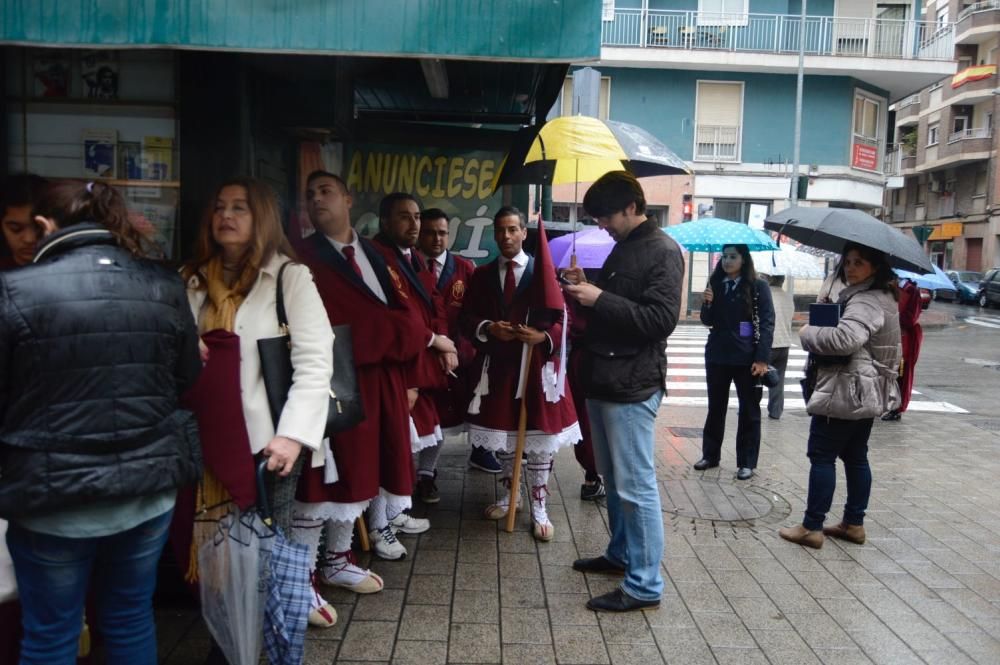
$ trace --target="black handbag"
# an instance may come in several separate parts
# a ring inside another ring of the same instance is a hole
[[[350,429],[364,420],[365,416],[354,365],[352,336],[349,325],[332,326],[335,338],[333,346],[333,360],[334,368],[329,392],[330,400],[325,431],[325,437]],[[281,336],[257,340],[265,389],[273,422],[277,426],[292,383],[293,369],[291,358],[291,333],[289,329],[283,294],[283,272],[290,262],[286,262],[279,269],[276,288],[276,314]]]

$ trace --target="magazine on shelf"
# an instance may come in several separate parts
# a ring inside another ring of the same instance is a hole
[[[170,180],[172,176],[173,137],[145,136],[143,139],[141,164],[142,180]]]
[[[84,175],[88,177],[109,178],[115,178],[117,131],[104,129],[87,129],[83,131]]]

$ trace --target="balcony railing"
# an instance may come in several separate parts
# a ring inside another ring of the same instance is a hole
[[[915,104],[919,104],[920,100],[920,96],[918,92],[909,96],[905,98],[896,104],[896,109],[897,115],[904,109]]]
[[[1000,0],[987,0],[985,1],[975,3],[961,10],[958,15],[957,22],[975,13],[1000,9]]]
[[[696,128],[696,136],[695,161],[727,161],[734,162],[739,160],[740,133],[741,128],[737,126],[699,125]]]
[[[965,140],[991,138],[991,128],[987,127],[981,128],[971,128],[950,134],[948,140],[949,144]]]
[[[602,38],[604,46],[650,48],[701,49],[789,54],[798,53],[800,17],[792,15],[712,13],[692,11],[626,9],[615,8],[613,21],[604,21]],[[953,25],[924,21],[818,16],[806,16],[804,50],[808,55],[869,57],[931,60],[952,60],[954,56]]]

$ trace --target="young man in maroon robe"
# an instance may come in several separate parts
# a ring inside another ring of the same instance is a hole
[[[447,372],[454,372],[458,365],[457,349],[447,335],[447,322],[442,298],[436,289],[434,274],[427,269],[416,249],[420,226],[420,210],[416,199],[409,194],[398,192],[385,196],[379,205],[380,233],[373,239],[391,266],[394,262],[411,296],[407,301],[415,320],[414,333],[426,340],[430,335],[430,341],[424,351],[411,366],[409,386],[417,388],[419,392],[411,414],[416,434],[413,438],[412,449],[417,455],[417,496],[424,503],[438,503],[440,499],[435,482],[437,461],[444,436],[433,395],[435,391],[447,390]]]
[[[555,453],[560,447],[577,443],[581,434],[568,385],[558,385],[560,347],[563,341],[564,304],[560,292],[557,299],[560,311],[532,308],[534,282],[550,279],[555,284],[554,268],[535,265],[535,261],[521,249],[527,234],[525,218],[516,208],[505,206],[494,217],[494,236],[501,253],[499,258],[476,269],[470,281],[461,318],[463,333],[477,345],[479,353],[472,374],[475,386],[467,417],[470,443],[496,451],[503,467],[502,481],[507,490],[499,501],[485,509],[487,519],[500,519],[507,515],[510,504],[510,489],[521,402],[517,397],[523,354],[529,348],[529,368],[524,385],[527,420],[525,451],[528,459],[526,475],[530,490],[531,514],[535,539],[546,541],[553,539],[554,530],[546,509],[547,484]]]
[[[350,225],[350,209],[352,200],[345,184],[337,175],[315,171],[307,180],[307,211],[317,233],[304,240],[300,248],[302,261],[310,267],[332,325],[351,325],[354,361],[366,417],[358,426],[331,437],[330,447],[338,476],[334,483],[324,466],[304,472],[299,489],[295,528],[300,542],[319,542],[321,529],[325,530],[327,548],[317,577],[320,582],[364,594],[381,590],[383,582],[377,575],[354,564],[351,549],[354,521],[373,503],[368,513],[371,541],[377,555],[384,558],[400,558],[407,553],[395,537],[395,529],[420,532],[430,526],[425,519],[418,522],[401,511],[409,507],[413,487],[408,398],[406,379],[409,364],[422,352],[424,342],[411,334],[412,316],[403,302],[410,297],[399,275],[370,241],[358,236]]]
[[[439,208],[430,208],[421,212],[420,234],[418,240],[422,264],[433,277],[434,284],[443,301],[448,334],[455,343],[458,350],[459,365],[453,376],[449,376],[447,390],[434,390],[432,394],[440,421],[444,435],[460,435],[465,433],[465,415],[471,396],[469,369],[475,358],[476,351],[471,341],[462,335],[459,328],[459,319],[465,299],[468,282],[476,267],[472,262],[448,251],[449,223],[447,214]],[[502,468],[492,452],[478,446],[472,448],[469,460],[469,466],[489,473],[499,473]]]

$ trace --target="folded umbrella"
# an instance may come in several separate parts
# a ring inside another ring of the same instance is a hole
[[[854,242],[884,252],[893,267],[924,274],[933,272],[931,263],[920,244],[915,239],[859,210],[853,209],[821,207],[793,207],[767,217],[764,224],[766,229],[778,232],[804,244],[839,253],[848,242]]]

